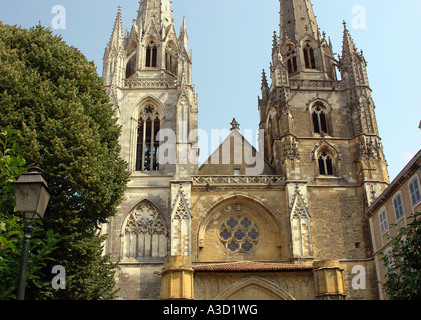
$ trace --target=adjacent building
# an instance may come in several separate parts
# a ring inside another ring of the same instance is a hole
[[[392,244],[393,240],[397,235],[398,229],[404,227],[413,220],[411,217],[415,212],[421,212],[421,149],[391,183],[387,189],[373,202],[366,212],[366,216],[369,222],[371,235],[373,240],[373,248],[377,274],[380,298],[385,300],[387,297],[382,290],[382,285],[386,280],[385,276],[387,272],[387,266],[382,258],[388,255],[392,250]],[[391,264],[394,261],[389,260]]]

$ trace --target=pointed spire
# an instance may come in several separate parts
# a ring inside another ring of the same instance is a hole
[[[269,93],[270,91],[268,83],[266,74],[264,69],[263,68],[262,75],[262,80],[261,87],[262,95],[262,99],[265,100],[269,99]]]
[[[280,52],[279,49],[280,51],[279,39],[275,30],[273,33],[272,51],[272,55],[276,54]]]
[[[115,48],[121,48],[123,45],[123,28],[122,23],[121,8],[122,8],[119,4],[118,9],[118,11],[114,26],[114,28],[110,39],[109,46],[110,49],[114,47]]]
[[[268,87],[268,83],[265,71],[263,68],[262,73],[262,88],[267,87]]]
[[[187,52],[188,48],[188,36],[186,24],[186,19],[184,15],[182,25],[180,29],[180,33],[179,38],[180,45],[184,47]]]
[[[345,55],[354,53],[358,50],[357,49],[353,40],[347,28],[347,25],[345,21],[343,21],[344,28],[343,41],[343,49],[342,56],[346,56]]]

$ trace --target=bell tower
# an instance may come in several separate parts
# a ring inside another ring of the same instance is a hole
[[[377,127],[365,60],[362,52],[357,50],[348,30],[345,25],[342,55],[335,57],[330,39],[319,29],[310,0],[280,0],[280,34],[274,32],[270,68],[270,82],[263,70],[261,88],[262,92],[258,102],[260,118],[259,128],[265,131],[263,146],[266,160],[275,168],[276,174],[284,176],[286,181],[286,204],[289,208],[291,245],[296,260],[335,260],[344,258],[362,261],[371,255],[370,237],[364,221],[364,211],[371,203],[389,184],[387,168]],[[306,235],[306,243],[300,243],[294,240],[301,239],[304,231]],[[302,219],[301,223],[297,223],[296,217]]]
[[[121,7],[119,7],[111,37],[104,54],[103,77],[105,87],[114,105],[116,118],[121,126],[121,155],[127,162],[131,177],[122,203],[116,215],[110,220],[108,246],[114,261],[119,262],[120,270],[117,279],[125,297],[136,294],[135,299],[159,299],[161,290],[161,278],[155,274],[161,271],[166,257],[183,257],[166,261],[185,261],[191,256],[191,199],[191,175],[197,173],[197,137],[188,134],[198,128],[198,101],[192,82],[192,53],[188,47],[188,36],[185,18],[181,23],[180,32],[176,34],[170,0],[140,0],[137,18],[132,21],[131,30],[123,32]],[[140,287],[135,291],[129,291],[134,284]]]

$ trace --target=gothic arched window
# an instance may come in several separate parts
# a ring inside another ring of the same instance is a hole
[[[134,74],[135,72],[137,56],[135,53],[129,60],[127,63],[126,68],[126,78],[128,78]]]
[[[157,66],[157,61],[158,49],[156,44],[152,41],[148,44],[148,45],[146,49],[146,59],[145,66],[148,67],[156,68]]]
[[[332,176],[334,175],[333,168],[333,161],[331,156],[326,152],[322,152],[318,158],[319,170],[320,175],[325,175]]]
[[[145,200],[138,204],[128,216],[123,226],[122,235],[122,258],[130,259],[149,258],[162,258],[166,256],[168,247],[167,238],[168,234],[166,225],[162,215],[154,205],[148,201]]]
[[[166,70],[172,73],[172,74],[176,74],[177,72],[177,65],[176,52],[176,48],[173,42],[170,42],[167,46],[166,52],[165,55],[165,64]]]
[[[313,108],[312,116],[314,131],[316,133],[328,133],[327,126],[326,114],[325,109],[323,106],[317,105],[317,106]]]
[[[154,106],[149,104],[142,109],[140,113],[138,122],[137,139],[136,166],[136,171],[141,171],[145,172],[152,171],[159,171],[158,154],[159,146],[159,142],[157,139],[157,135],[160,129],[160,117]]]
[[[309,69],[316,69],[316,66],[314,52],[313,48],[310,46],[309,42],[307,42],[304,47],[303,50],[305,63],[305,67]]]
[[[287,63],[288,71],[289,73],[293,73],[297,71],[297,61],[295,48],[291,45],[289,45],[288,48],[288,50],[286,54]]]

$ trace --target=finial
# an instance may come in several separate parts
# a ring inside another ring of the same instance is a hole
[[[233,121],[230,123],[232,127],[231,128],[230,130],[232,131],[233,130],[238,130],[240,126],[240,124],[235,120],[237,119],[233,118]]]
[[[122,6],[120,4],[118,7],[118,12],[121,13]]]
[[[343,25],[346,30],[347,24],[345,20],[344,19],[343,21]]]

